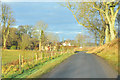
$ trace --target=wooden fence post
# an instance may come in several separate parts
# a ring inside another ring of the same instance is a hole
[[[23,65],[24,62],[24,57],[22,55],[22,67],[24,64]]]
[[[48,51],[47,56],[49,59],[49,53]]]
[[[35,53],[36,57],[36,62],[38,57],[37,54],[37,53]]]
[[[21,55],[19,53],[19,70],[21,73]]]
[[[43,52],[44,56],[44,58],[46,58],[46,54],[47,53]]]
[[[33,64],[34,62],[34,52],[33,54]]]
[[[53,52],[52,50],[51,57],[53,56]]]
[[[40,52],[41,56],[41,60],[43,57],[42,52],[41,54]]]

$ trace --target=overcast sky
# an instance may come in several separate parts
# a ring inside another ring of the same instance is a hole
[[[48,24],[48,28],[47,31],[48,33],[52,32],[58,34],[60,38],[61,41],[63,39],[61,38],[67,39],[71,39],[73,40],[78,33],[88,34],[84,29],[84,27],[83,27],[77,23],[71,12],[66,8],[62,6],[58,3],[54,2],[9,2],[5,3],[8,4],[11,8],[13,12],[13,14],[16,20],[16,26],[23,25],[35,25],[36,23],[37,22],[41,20]]]

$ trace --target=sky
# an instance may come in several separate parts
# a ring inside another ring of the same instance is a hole
[[[111,2],[115,0],[2,0],[0,1],[5,2],[69,2],[67,1],[72,2],[97,2],[95,1],[100,2],[104,2],[102,1],[107,2],[109,2],[107,1]],[[116,1],[120,1],[118,0],[116,0]]]
[[[45,31],[48,33],[52,33],[50,32],[57,34],[60,38],[60,42],[63,39],[67,39],[74,40],[76,35],[79,34],[88,34],[88,33],[83,26],[79,25],[75,19],[70,11],[66,8],[60,5],[60,3],[54,2],[6,2],[6,4],[8,4],[12,10],[13,12],[13,14],[16,20],[16,25],[13,27],[16,27],[20,25],[35,25],[37,22],[42,20],[43,21],[48,24],[48,29]]]

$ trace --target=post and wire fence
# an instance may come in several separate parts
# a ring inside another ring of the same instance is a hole
[[[58,50],[54,49],[56,50],[47,51],[43,51],[35,50],[29,55],[33,56],[31,57],[30,58],[20,53],[18,56],[18,63],[16,64],[12,64],[8,65],[10,64],[6,65],[8,64],[2,66],[3,70],[2,68],[2,73],[4,76],[5,77],[7,75],[12,74],[16,72],[19,74],[23,73],[24,71],[32,68],[36,66],[37,65],[39,65],[51,60],[66,54],[66,55],[70,53],[74,53],[74,52],[73,48],[67,47],[62,47]],[[26,52],[25,54],[25,51],[23,51],[25,55],[26,54],[28,54],[27,51],[29,50],[26,50]]]

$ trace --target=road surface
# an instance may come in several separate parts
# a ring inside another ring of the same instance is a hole
[[[52,70],[46,74],[41,77],[43,78],[117,78],[117,72],[105,61],[99,57],[93,54],[87,54],[84,52],[78,52],[77,54],[73,55],[69,58],[57,66]]]

